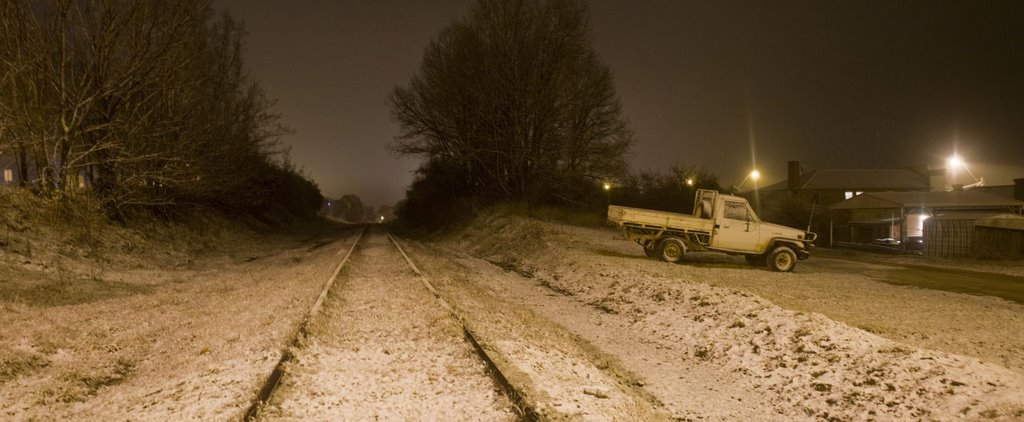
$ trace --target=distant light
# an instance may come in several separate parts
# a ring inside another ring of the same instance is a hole
[[[954,154],[949,158],[947,159],[947,163],[948,169],[952,170],[960,167],[964,164],[962,160],[959,156]]]
[[[603,189],[607,191],[609,191],[611,188],[611,184],[608,182],[604,182],[603,185]]]
[[[327,204],[329,207],[332,206],[332,204],[329,200]]]
[[[694,182],[693,178],[687,178],[685,182],[687,186],[694,186]]]
[[[755,181],[759,180],[761,176],[761,175],[758,170],[754,169],[750,174],[750,178]]]

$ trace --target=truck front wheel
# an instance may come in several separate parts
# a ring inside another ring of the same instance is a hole
[[[681,261],[685,253],[686,249],[685,245],[681,239],[669,237],[660,242],[657,249],[657,256],[666,262],[675,263]]]
[[[789,246],[778,246],[768,255],[767,264],[768,268],[773,271],[782,272],[790,271],[796,266],[797,259],[795,252]]]

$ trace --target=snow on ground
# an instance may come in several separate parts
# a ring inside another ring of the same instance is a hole
[[[462,232],[461,237],[447,242],[451,251],[467,251],[521,275],[518,282],[484,280],[480,283],[500,283],[501,291],[540,309],[525,291],[540,286],[565,298],[560,305],[540,313],[578,333],[597,348],[615,355],[628,370],[663,381],[660,365],[643,365],[635,355],[646,355],[658,364],[676,360],[690,362],[676,370],[696,368],[698,373],[725,374],[718,386],[729,399],[706,392],[716,383],[694,382],[697,391],[675,388],[648,388],[677,418],[692,419],[730,417],[837,419],[895,419],[1024,418],[1024,373],[973,357],[919,348],[837,322],[819,313],[787,309],[741,287],[746,283],[759,283],[764,289],[787,290],[805,277],[828,278],[832,276],[771,273],[760,269],[712,265],[674,265],[636,258],[640,248],[612,237],[612,231],[570,227],[516,218],[495,216]],[[602,311],[613,321],[605,330],[624,329],[620,337],[637,339],[637,347],[627,352],[592,334],[594,321],[573,316],[584,312],[579,304]],[[985,308],[996,303],[1009,309],[1009,316],[1020,318],[1022,307],[1001,300],[941,292],[938,301],[954,300],[973,307],[986,318]],[[998,331],[1012,343],[1024,333],[1012,318],[1010,327],[991,320],[989,331]],[[894,287],[866,279],[858,283],[873,286],[883,293]],[[946,327],[954,334],[959,324],[973,326],[971,321],[949,320]],[[685,399],[690,395],[710,397],[704,402]],[[884,306],[896,310],[903,304],[889,301]],[[731,402],[734,411],[718,407]],[[634,246],[633,255],[625,251],[624,246]],[[819,306],[844,306],[842,301]],[[912,295],[922,290],[902,288]],[[678,373],[685,383],[690,373]],[[741,288],[724,287],[733,283]]]
[[[1024,306],[1001,299],[879,283],[895,260],[866,265],[826,259],[801,262],[796,273],[780,274],[746,266],[741,259],[718,254],[692,254],[682,266],[646,259],[637,245],[615,238],[612,230],[578,227],[492,214],[438,242],[410,242],[412,256],[459,313],[498,368],[539,415],[550,420],[734,420],[895,420],[1024,419]],[[355,235],[352,231],[335,231],[312,236],[236,238],[229,246],[211,244],[211,237],[182,235],[180,248],[164,248],[128,232],[106,239],[99,250],[46,246],[48,234],[4,236],[0,248],[0,419],[89,419],[238,420]],[[346,418],[508,419],[513,416],[469,346],[461,338],[461,328],[431,297],[383,238],[376,234],[361,248],[341,277],[285,380],[285,386],[265,413],[266,418],[303,419],[315,414]]]
[[[15,294],[0,299],[0,420],[51,420],[72,419],[95,420],[137,419],[160,420],[221,420],[239,418],[280,356],[280,352],[338,260],[337,250],[347,248],[344,231],[315,243],[290,237],[265,236],[257,242],[231,246],[183,266],[168,264],[160,257],[128,265],[109,263],[100,268],[81,261],[74,263],[89,272],[47,271],[52,260],[29,266],[38,256],[4,255],[0,267],[0,288]]]
[[[307,344],[294,352],[295,358],[286,368],[287,374],[260,418],[268,420],[514,420],[516,416],[507,400],[499,393],[472,348],[463,338],[461,326],[429,293],[383,234],[371,230],[366,235],[329,295],[324,308],[310,329]]]

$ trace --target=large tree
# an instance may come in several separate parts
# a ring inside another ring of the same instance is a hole
[[[144,1],[128,0],[0,0],[0,148],[13,150],[19,162],[20,182],[28,179],[27,168],[33,168],[32,188],[59,198],[86,192],[96,195],[112,213],[119,214],[126,208],[170,208],[183,203],[199,203],[237,209],[272,208],[281,197],[306,196],[317,189],[280,158],[277,137],[285,131],[262,89],[248,73],[243,62],[244,28],[228,15],[215,16],[211,0]],[[318,205],[318,192],[302,204]]]
[[[559,198],[570,201],[579,200],[585,190],[603,180],[621,177],[626,169],[626,158],[633,136],[623,117],[611,74],[592,49],[588,15],[585,2],[578,0],[479,0],[468,17],[445,28],[427,47],[419,70],[407,87],[396,88],[390,98],[391,112],[403,130],[390,147],[401,154],[422,156],[427,164],[420,170],[423,180],[447,181],[456,194],[498,199],[544,201]],[[444,169],[445,177],[431,177],[430,169]]]

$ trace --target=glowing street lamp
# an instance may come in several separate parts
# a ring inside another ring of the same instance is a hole
[[[685,180],[685,184],[690,187],[693,187],[695,183],[693,178],[688,178]]]
[[[963,186],[962,189],[968,189],[980,186],[984,186],[984,178],[976,176],[973,173],[959,155],[955,154],[947,158],[947,170],[954,172],[955,175],[956,170],[963,167],[975,182],[968,185]],[[948,189],[952,190],[952,186]]]
[[[758,181],[761,177],[760,173],[757,169],[753,169],[739,184],[734,186],[733,190],[738,193],[743,191],[742,188],[745,183],[749,180],[753,180],[754,182]],[[756,191],[756,184],[755,189]]]
[[[610,191],[611,187],[611,183],[606,181],[606,182],[603,183],[603,189],[606,191]]]
[[[955,154],[947,159],[947,167],[952,170],[960,167],[965,165],[962,160],[958,155]]]

